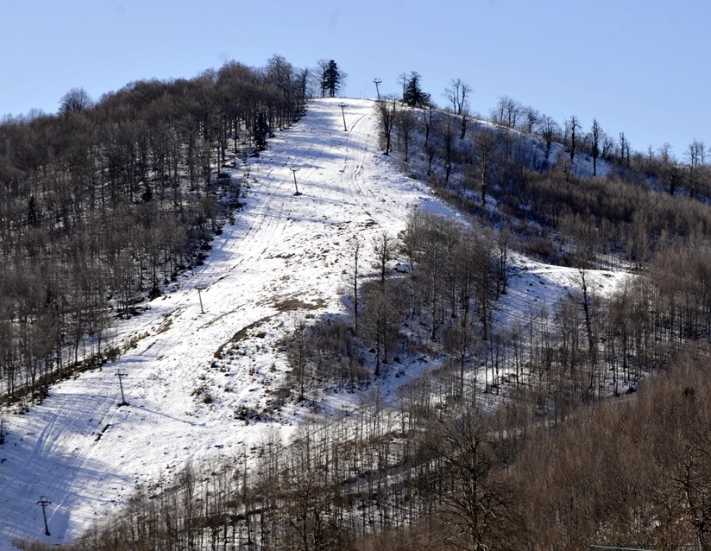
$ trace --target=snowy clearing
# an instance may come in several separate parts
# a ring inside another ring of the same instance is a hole
[[[530,316],[537,316],[543,309],[550,314],[554,313],[559,302],[566,297],[582,293],[579,268],[555,266],[543,263],[519,254],[513,254],[511,258],[511,272],[506,295],[498,302],[497,321],[509,325],[517,323],[524,325],[530,320]],[[584,274],[592,297],[606,299],[623,290],[625,283],[630,281],[630,272],[596,269],[586,269]]]

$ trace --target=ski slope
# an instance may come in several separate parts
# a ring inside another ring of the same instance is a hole
[[[299,316],[342,309],[339,292],[344,287],[351,254],[349,240],[357,235],[365,244],[380,231],[399,232],[413,206],[456,215],[432,197],[425,186],[400,174],[394,164],[377,152],[377,118],[371,100],[344,100],[348,132],[344,132],[339,100],[314,100],[305,118],[270,142],[270,150],[251,162],[246,207],[213,243],[213,251],[200,271],[180,280],[177,291],[148,303],[149,310],[120,329],[137,340],[136,347],[114,364],[51,387],[49,398],[25,415],[8,415],[8,441],[0,449],[0,549],[10,549],[12,538],[36,538],[49,543],[67,542],[125,503],[137,486],[169,479],[188,462],[235,454],[272,432],[286,438],[294,428],[295,416],[248,424],[234,416],[236,408],[264,406],[285,375],[285,361],[272,347]],[[44,495],[53,503],[47,508],[51,537],[44,536],[40,507],[35,502]],[[117,371],[127,372],[124,384],[129,407],[116,407],[120,399]],[[223,345],[234,352],[216,367],[214,354]],[[295,196],[291,167],[295,168],[302,196]],[[201,287],[206,314],[201,314],[196,287]],[[243,329],[238,343],[229,342]]]
[[[341,296],[351,267],[351,240],[358,235],[368,257],[371,238],[385,230],[393,236],[403,229],[409,211],[418,208],[453,217],[461,216],[432,195],[427,186],[400,173],[397,163],[379,153],[377,118],[372,100],[313,100],[304,119],[272,140],[269,151],[250,162],[245,206],[215,241],[204,267],[180,279],[174,291],[149,303],[145,314],[121,323],[117,331],[122,338],[135,340],[135,347],[115,363],[53,386],[47,399],[23,415],[7,415],[9,437],[0,450],[0,550],[12,549],[12,538],[36,539],[49,543],[67,542],[127,503],[134,490],[168,481],[188,463],[239,455],[266,437],[289,438],[302,416],[291,407],[270,418],[249,422],[234,415],[240,409],[266,409],[289,369],[276,344],[299,318],[344,310]],[[545,300],[563,293],[573,273],[557,278],[555,267],[537,267],[535,277],[545,268],[550,283]],[[524,311],[529,284],[523,275],[512,284],[511,310]],[[36,501],[44,495],[52,502],[47,511],[51,537],[43,536],[42,512]],[[121,408],[117,372],[125,372],[124,387],[129,406]],[[293,167],[302,195],[294,196]],[[198,301],[197,288],[203,289],[204,315]],[[346,133],[343,128],[340,103],[345,102]]]

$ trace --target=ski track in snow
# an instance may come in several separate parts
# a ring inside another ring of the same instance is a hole
[[[25,415],[8,415],[9,436],[0,450],[0,549],[12,549],[12,538],[38,539],[47,543],[66,543],[125,504],[137,486],[170,480],[186,463],[237,455],[271,434],[286,439],[294,432],[300,417],[289,407],[281,419],[248,424],[235,418],[235,408],[264,406],[271,390],[284,380],[287,364],[274,346],[300,313],[277,308],[274,303],[294,298],[311,305],[311,314],[344,311],[341,296],[351,264],[350,239],[357,235],[369,250],[371,238],[384,230],[395,236],[404,227],[408,213],[415,207],[456,218],[461,216],[432,195],[427,186],[400,173],[397,164],[379,153],[377,118],[372,100],[315,99],[304,119],[270,141],[270,150],[251,162],[246,206],[213,242],[213,248],[204,266],[180,280],[178,290],[150,302],[145,314],[119,324],[118,335],[138,335],[137,346],[114,363],[53,386],[48,398]],[[514,317],[527,308],[528,278],[547,277],[550,283],[546,303],[557,292],[561,297],[573,276],[551,266],[540,265],[513,279],[505,314]],[[221,362],[221,370],[212,366],[215,352],[241,330],[252,325],[233,353]],[[53,502],[47,509],[51,537],[44,537],[41,510],[36,502],[43,495]],[[117,407],[120,397],[116,374],[119,369],[129,373],[124,382],[129,407]],[[208,405],[192,394],[200,386],[208,387],[214,402]],[[294,196],[292,167],[296,168],[301,196]],[[202,287],[206,313],[201,315],[196,288]],[[344,101],[348,132],[343,132],[340,103]],[[425,370],[409,374],[403,380],[418,376]]]

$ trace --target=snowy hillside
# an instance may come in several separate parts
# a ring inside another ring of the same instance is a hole
[[[200,272],[181,281],[180,290],[151,302],[149,310],[121,332],[138,336],[135,349],[115,364],[52,387],[49,398],[25,415],[8,416],[9,439],[0,452],[0,548],[8,548],[10,538],[42,536],[41,510],[35,503],[43,494],[53,502],[48,511],[53,543],[67,540],[126,502],[137,484],[169,477],[189,460],[237,453],[243,444],[262,437],[271,429],[286,435],[292,428],[277,421],[248,425],[234,416],[237,408],[263,406],[284,377],[285,363],[271,348],[300,313],[340,309],[340,296],[350,255],[347,241],[356,235],[365,240],[384,229],[394,234],[402,228],[408,211],[416,205],[448,210],[431,198],[424,186],[401,175],[377,154],[377,124],[371,101],[349,100],[345,110],[349,133],[344,133],[338,101],[313,101],[304,120],[272,141],[271,150],[252,163],[246,208],[215,242],[208,261]],[[124,384],[129,407],[117,408],[120,398],[117,371],[127,372]],[[237,349],[230,360],[212,368],[216,350]],[[302,196],[295,197],[291,168],[296,168]],[[206,314],[201,315],[196,286],[201,286]]]
[[[11,549],[11,538],[35,538],[64,543],[126,503],[136,487],[169,479],[188,462],[238,454],[269,434],[288,439],[299,418],[298,412],[283,413],[258,421],[241,418],[235,412],[268,409],[289,368],[275,345],[300,317],[344,310],[341,298],[351,260],[350,240],[356,235],[365,243],[381,231],[398,234],[412,208],[421,208],[455,217],[460,215],[434,197],[425,185],[401,174],[395,163],[379,154],[377,117],[371,100],[344,100],[348,132],[344,132],[339,100],[313,100],[305,119],[270,142],[270,150],[250,163],[245,208],[214,242],[212,251],[202,270],[181,279],[173,292],[150,303],[150,310],[120,327],[121,334],[135,338],[135,348],[115,363],[50,388],[50,397],[24,415],[8,415],[9,437],[0,451],[0,549]],[[530,271],[523,270],[514,278],[505,318],[530,309],[529,293],[550,305],[575,284],[573,271],[530,263]],[[53,503],[47,508],[51,537],[44,538],[41,511],[35,502],[44,495]],[[604,293],[619,286],[620,277],[600,273],[594,280]],[[119,407],[118,371],[128,374],[123,380],[128,407]],[[548,286],[546,292],[529,291],[544,278]],[[294,196],[293,167],[302,195]],[[198,301],[198,286],[203,290],[204,315]]]

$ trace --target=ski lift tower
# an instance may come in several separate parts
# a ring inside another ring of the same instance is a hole
[[[295,167],[291,167],[290,170],[292,171],[295,190],[294,196],[299,196],[303,194],[299,191],[297,182],[296,173],[297,173],[299,169]]]

